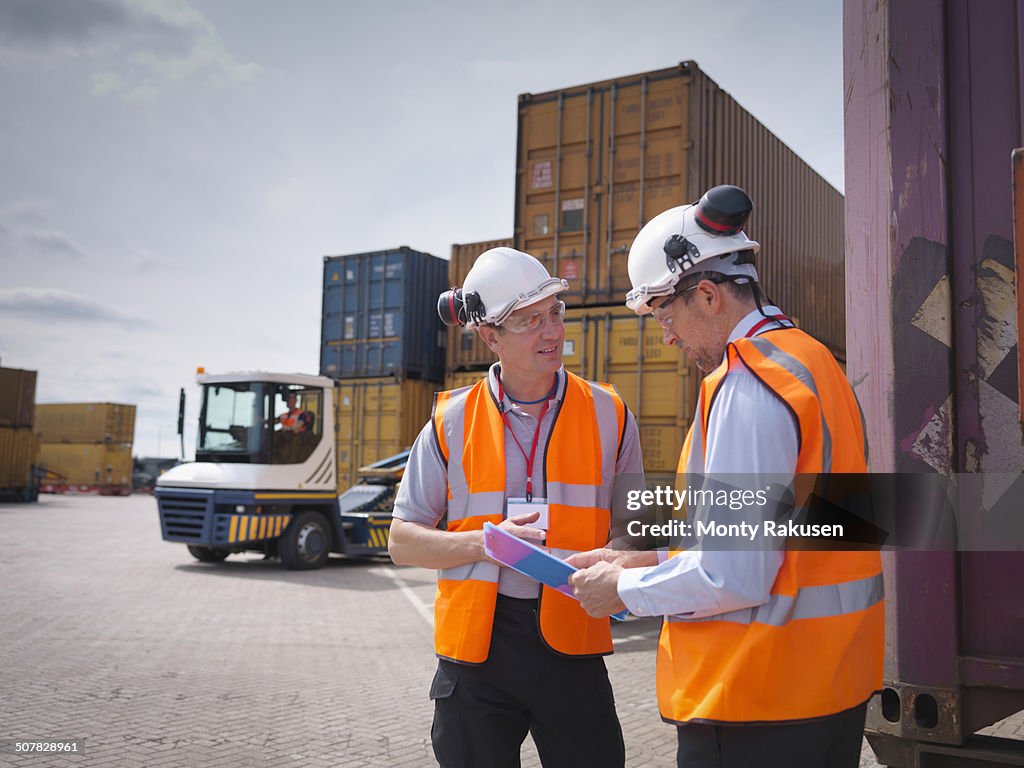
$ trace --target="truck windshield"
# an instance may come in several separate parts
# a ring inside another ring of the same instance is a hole
[[[209,461],[255,463],[269,463],[270,446],[271,404],[275,389],[273,384],[258,382],[233,382],[204,385],[197,448],[197,461]]]

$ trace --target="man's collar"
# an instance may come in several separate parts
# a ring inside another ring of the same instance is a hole
[[[729,334],[728,341],[731,342],[746,336],[756,324],[763,320],[765,315],[781,315],[782,313],[778,306],[770,305],[763,305],[764,315],[756,309],[751,311],[739,321]],[[764,325],[758,332],[758,333],[783,327],[787,327],[781,323],[773,321]]]
[[[500,370],[500,361],[492,364],[488,372],[488,384],[495,400],[498,400],[498,377]],[[564,396],[567,379],[563,365],[557,372],[558,382],[555,389],[555,393],[551,399],[554,403],[562,400]],[[506,411],[520,408],[519,406],[511,401],[505,392],[503,400],[504,406]]]

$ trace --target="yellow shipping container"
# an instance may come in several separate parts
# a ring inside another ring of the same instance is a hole
[[[39,404],[36,408],[36,431],[44,443],[96,443],[129,444],[133,443],[136,409],[135,405],[108,403],[70,403],[66,404]]]
[[[564,297],[569,306],[621,303],[630,287],[626,267],[628,249],[644,223],[670,207],[696,201],[707,188],[724,183],[741,185],[755,201],[754,211],[746,231],[763,246],[758,266],[765,289],[789,315],[801,319],[805,328],[841,356],[845,346],[845,282],[844,205],[842,195],[690,61],[674,67],[544,93],[520,95],[514,237],[517,247],[541,259],[552,274],[568,279],[570,290]]]
[[[445,389],[451,390],[473,385],[482,378],[487,375],[487,369],[480,370],[449,372],[445,380]]]
[[[42,442],[40,453],[40,464],[47,469],[64,477],[67,485],[96,487],[101,490],[130,492],[133,463],[130,445]]]
[[[702,376],[695,365],[677,349],[663,344],[661,328],[650,317],[639,317],[623,306],[575,308],[567,311],[563,361],[566,369],[584,378],[613,384],[638,420],[645,471],[649,474],[675,473],[683,439],[692,419]]]
[[[481,340],[475,329],[457,328],[448,328],[446,370],[453,371],[471,369],[494,362],[497,358]],[[449,265],[449,286],[461,287],[467,274],[478,256],[485,251],[497,247],[513,247],[512,238],[453,245]]]
[[[343,490],[355,484],[359,468],[397,453],[411,446],[416,436],[429,419],[434,393],[442,388],[440,384],[418,380],[398,380],[392,377],[339,380],[335,390],[337,413],[336,431],[338,462],[338,489]]]
[[[0,367],[0,427],[33,427],[34,415],[37,375],[37,371]]]
[[[31,467],[37,463],[39,452],[39,439],[30,427],[0,427],[0,491],[18,491],[31,487]]]

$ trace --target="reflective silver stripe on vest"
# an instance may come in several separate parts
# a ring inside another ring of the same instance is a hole
[[[479,561],[477,562],[438,571],[438,580],[474,580],[497,583],[499,576],[499,566],[487,561]]]
[[[704,389],[702,385],[699,395],[694,418],[691,422],[690,431],[690,452],[686,458],[684,470],[689,484],[689,478],[703,476],[705,464],[704,445],[704,426],[703,421],[704,407],[703,403],[704,395]]]
[[[599,502],[600,491],[604,490],[591,485],[563,483],[549,480],[546,485],[548,503],[569,506],[592,508],[602,506]]]
[[[614,477],[621,432],[619,426],[615,397],[611,392],[592,382],[587,382],[592,392],[602,451],[601,481],[601,490],[598,496],[598,506],[607,508],[611,505],[612,482]]]
[[[825,618],[853,613],[865,610],[880,602],[884,596],[883,578],[881,573],[866,578],[837,584],[812,586],[799,589],[796,596],[772,595],[767,603],[753,608],[743,609],[712,616],[690,619],[683,616],[668,616],[669,621],[683,623],[710,621],[724,621],[742,624],[764,624],[772,626],[783,626],[792,620]]]
[[[501,514],[503,510],[504,498],[503,492],[494,492],[470,494],[464,466],[462,461],[463,453],[465,425],[465,406],[468,394],[472,386],[451,396],[443,415],[444,426],[449,449],[448,466],[448,484],[451,494],[448,505],[448,521],[457,521],[469,517],[488,514]]]
[[[820,405],[820,397],[813,376],[808,368],[801,362],[765,338],[755,337],[748,340],[764,356],[790,373],[808,388],[814,395],[819,404],[818,409],[820,414],[822,431],[822,473],[831,473],[832,453],[832,444],[830,432],[825,417],[824,412]]]

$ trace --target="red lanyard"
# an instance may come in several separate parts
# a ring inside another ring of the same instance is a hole
[[[749,338],[753,336],[763,327],[770,322],[777,321],[779,322],[784,321],[791,323],[793,322],[786,316],[782,314],[777,315],[767,316],[758,322],[745,334],[745,338]]]
[[[532,485],[533,467],[541,429],[542,420],[548,408],[550,401],[554,396],[557,386],[544,403],[544,406],[539,416],[529,455],[524,450],[513,430],[507,414],[502,407],[500,411],[502,420],[522,454],[526,463],[526,502],[532,502]],[[498,398],[499,404],[503,402],[504,396],[503,388],[499,375],[498,380]]]

